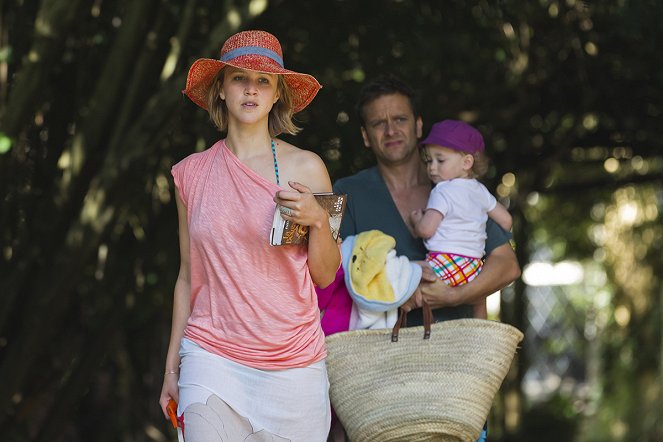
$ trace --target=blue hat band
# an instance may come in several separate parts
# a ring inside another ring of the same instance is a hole
[[[237,57],[247,55],[258,55],[267,57],[277,63],[280,67],[284,68],[283,58],[273,51],[269,49],[263,47],[255,46],[246,46],[234,49],[224,54],[220,57],[220,61],[227,62]]]

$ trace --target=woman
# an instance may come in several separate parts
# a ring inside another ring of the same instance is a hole
[[[228,135],[205,151],[190,155],[172,168],[177,195],[181,264],[174,292],[173,320],[160,403],[165,416],[169,399],[178,401],[178,416],[183,417],[185,441],[254,440],[325,441],[330,419],[324,340],[320,326],[314,285],[324,287],[331,283],[340,264],[340,253],[330,231],[327,212],[317,204],[311,192],[331,191],[331,181],[320,157],[275,138],[279,133],[297,133],[291,116],[307,106],[321,87],[314,77],[284,69],[280,44],[273,35],[262,31],[244,31],[230,37],[222,47],[220,60],[198,59],[190,69],[184,94],[207,111],[218,129]],[[282,217],[310,227],[307,245],[271,247],[268,240],[276,203],[282,206]]]

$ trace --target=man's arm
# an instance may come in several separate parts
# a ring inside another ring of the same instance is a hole
[[[431,282],[424,282],[420,285],[421,297],[434,308],[456,306],[466,304],[473,304],[485,298],[491,294],[505,287],[520,276],[521,271],[514,252],[510,244],[506,243],[494,248],[487,258],[479,275],[470,283],[454,287],[448,286],[437,277]]]

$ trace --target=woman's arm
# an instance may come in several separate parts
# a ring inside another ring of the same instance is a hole
[[[329,215],[327,211],[319,205],[313,196],[310,192],[309,188],[298,183],[289,184],[302,195],[302,216],[301,221],[296,221],[303,225],[309,225],[308,256],[308,267],[313,281],[319,288],[325,288],[333,282],[341,261],[340,251],[337,242],[333,240],[329,222]]]
[[[312,152],[299,150],[296,156],[297,171],[296,175],[297,181],[289,179],[288,184],[294,191],[279,191],[273,200],[277,203],[289,208],[293,211],[292,215],[283,217],[302,225],[309,226],[308,255],[308,266],[313,282],[320,288],[326,287],[333,282],[341,260],[339,247],[332,237],[329,222],[329,213],[318,204],[311,192],[332,192],[331,182],[326,167],[320,158]],[[291,159],[295,159],[295,155]]]
[[[168,419],[166,407],[170,399],[179,400],[177,383],[179,376],[179,367],[180,361],[179,352],[180,344],[190,313],[190,299],[191,291],[189,237],[186,207],[182,201],[178,191],[176,191],[176,199],[178,215],[179,242],[180,252],[180,268],[174,290],[173,307],[173,313],[170,339],[166,359],[162,389],[159,400],[164,416]]]

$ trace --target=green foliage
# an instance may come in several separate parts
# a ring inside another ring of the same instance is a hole
[[[10,150],[13,143],[11,139],[3,133],[0,132],[0,154],[4,154],[8,152]]]

